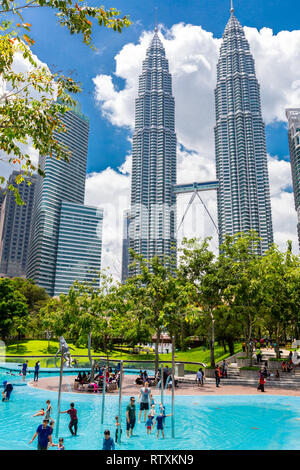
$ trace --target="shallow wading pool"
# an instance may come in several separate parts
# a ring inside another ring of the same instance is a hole
[[[155,428],[147,438],[145,423],[136,424],[133,437],[127,440],[125,425],[125,415],[129,397],[124,395],[122,402],[122,425],[123,431],[121,445],[115,447],[124,450],[157,449],[270,449],[300,449],[300,397],[258,395],[254,396],[177,396],[175,402],[175,438],[171,439],[171,417],[166,418],[165,438],[157,440]],[[37,449],[37,438],[31,445],[27,444],[42,421],[41,417],[30,417],[42,407],[46,408],[45,400],[50,399],[54,409],[53,417],[56,422],[57,393],[34,389],[22,383],[21,376],[9,376],[0,369],[0,385],[6,379],[15,384],[10,402],[0,402],[0,449]],[[106,395],[104,425],[101,425],[102,396],[62,393],[61,410],[68,410],[70,401],[74,401],[78,412],[79,424],[77,437],[71,437],[68,429],[69,417],[65,414],[61,415],[59,436],[64,438],[66,450],[98,450],[102,449],[103,430],[109,428],[114,438],[114,419],[118,412],[118,396]],[[171,412],[171,403],[169,395],[165,400],[167,414]],[[155,398],[158,405],[160,398],[158,394]],[[57,442],[54,431],[53,441]]]

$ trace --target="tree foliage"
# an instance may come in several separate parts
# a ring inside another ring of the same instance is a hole
[[[10,334],[19,326],[21,321],[28,313],[28,308],[25,296],[16,290],[13,283],[10,279],[5,278],[1,278],[0,281],[0,338],[4,341],[8,339]]]
[[[50,8],[56,16],[60,25],[67,28],[71,35],[75,34],[82,37],[84,43],[95,50],[92,40],[92,33],[95,26],[110,28],[114,31],[121,32],[124,27],[128,27],[130,23],[128,16],[121,17],[119,12],[116,8],[93,7],[83,4],[81,0],[77,3],[72,0],[33,0],[19,3],[11,0],[0,0],[0,15],[3,19],[0,25],[0,132],[0,152],[4,153],[9,164],[16,165],[23,170],[24,174],[30,174],[36,170],[44,177],[42,169],[34,165],[29,154],[24,150],[29,143],[37,150],[41,156],[48,156],[69,161],[71,155],[67,147],[55,137],[66,130],[61,118],[64,113],[77,103],[71,96],[80,92],[82,88],[72,78],[58,73],[52,73],[48,67],[39,65],[33,54],[33,47],[35,42],[30,33],[32,25],[23,17],[34,8]],[[26,72],[16,72],[13,65],[15,56],[20,53],[27,61],[29,66]],[[16,185],[11,185],[7,188],[15,192],[17,204],[22,204],[17,185],[24,181],[23,174],[16,178]],[[4,185],[6,177],[0,176],[0,185]]]

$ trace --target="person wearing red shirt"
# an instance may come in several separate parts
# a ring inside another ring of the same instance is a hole
[[[266,391],[264,389],[265,380],[263,375],[260,370],[259,375],[259,381],[258,390],[262,390],[260,391],[262,392]]]
[[[69,414],[70,418],[69,428],[72,435],[76,436],[77,435],[78,419],[77,415],[77,411],[73,402],[70,405],[70,409],[66,411],[62,411],[59,413],[65,413]],[[73,428],[74,426],[74,430],[73,432]]]

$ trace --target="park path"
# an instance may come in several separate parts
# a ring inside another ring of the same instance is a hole
[[[206,395],[214,396],[221,395],[259,395],[262,393],[257,390],[256,386],[230,385],[226,385],[226,379],[221,381],[221,385],[218,389],[213,382],[207,383],[202,387],[198,387],[196,383],[180,383],[178,388],[176,388],[175,393],[176,396],[185,395],[193,395],[197,396]],[[34,388],[52,391],[58,391],[59,376],[52,377],[40,378],[38,382],[29,381],[28,385]],[[125,377],[122,394],[126,396],[137,395],[141,387],[135,384],[136,376],[130,374]],[[268,388],[266,385],[265,394],[274,395],[299,396],[300,394],[299,390],[295,390],[279,388]],[[70,392],[87,395],[92,392],[82,392],[73,390],[73,384],[76,376],[67,375],[63,377],[62,392]],[[151,389],[153,395],[160,395],[160,390],[152,387]],[[118,390],[107,393],[110,395],[118,395]],[[171,395],[171,391],[164,390],[165,395]],[[100,392],[99,397],[102,396]]]

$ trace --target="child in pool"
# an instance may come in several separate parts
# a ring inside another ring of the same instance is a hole
[[[116,423],[114,424],[116,424],[115,437],[115,442],[118,443],[119,441],[119,437],[121,438],[122,433],[121,424],[119,421],[119,417],[117,415],[115,418]],[[119,435],[120,432],[120,437]]]
[[[147,422],[146,420],[145,426],[147,427],[147,435],[151,435],[151,431],[153,423],[154,415],[153,417],[150,413],[148,416]]]
[[[152,405],[149,413],[152,419],[152,421],[153,421],[156,414],[155,407],[155,405]]]
[[[64,440],[63,438],[59,438],[59,442],[58,444],[54,444],[54,446],[57,446],[57,450],[65,450],[64,444]]]
[[[38,411],[38,412],[31,416],[33,417],[40,416],[44,416],[45,412],[43,407],[42,409]]]
[[[163,411],[161,411],[159,415],[158,415],[154,424],[157,423],[157,438],[159,438],[159,432],[161,431],[163,438],[165,438],[164,431],[164,422],[166,417],[172,416],[172,414],[168,414],[168,415],[163,414]]]

